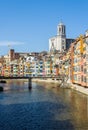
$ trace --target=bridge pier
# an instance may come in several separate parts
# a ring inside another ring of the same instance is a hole
[[[30,77],[29,76],[28,83],[28,88],[31,89],[32,87],[32,80],[31,82],[32,78]]]

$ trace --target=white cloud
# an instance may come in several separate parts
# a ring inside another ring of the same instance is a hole
[[[0,46],[7,46],[16,45],[20,45],[24,44],[24,42],[14,41],[0,41]]]

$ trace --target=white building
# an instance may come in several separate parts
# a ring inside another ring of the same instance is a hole
[[[66,39],[66,28],[64,24],[63,23],[59,23],[61,24],[58,24],[57,29],[57,35],[53,37],[52,36],[49,40],[49,52],[53,52],[57,51],[61,52],[69,48],[70,43],[74,41],[74,39]]]

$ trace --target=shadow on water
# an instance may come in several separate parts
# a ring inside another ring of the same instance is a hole
[[[59,104],[54,104],[50,102],[32,102],[28,104],[14,104],[4,105],[0,105],[0,120],[1,118],[0,123],[0,130],[74,130],[74,128],[72,124],[70,119],[64,119],[64,120],[60,118],[61,119],[55,119],[55,114],[54,109],[56,112],[57,110],[60,115],[61,113],[61,108],[62,110],[66,109],[64,105],[61,104],[57,105]],[[55,106],[55,107],[53,110],[53,106]],[[62,112],[63,114],[63,111]]]

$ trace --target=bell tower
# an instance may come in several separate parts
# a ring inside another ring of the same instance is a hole
[[[65,25],[61,22],[60,22],[57,27],[57,44],[58,50],[62,51],[66,50],[66,29]]]
[[[61,22],[57,27],[57,35],[61,37],[66,38],[66,29],[65,25]]]

